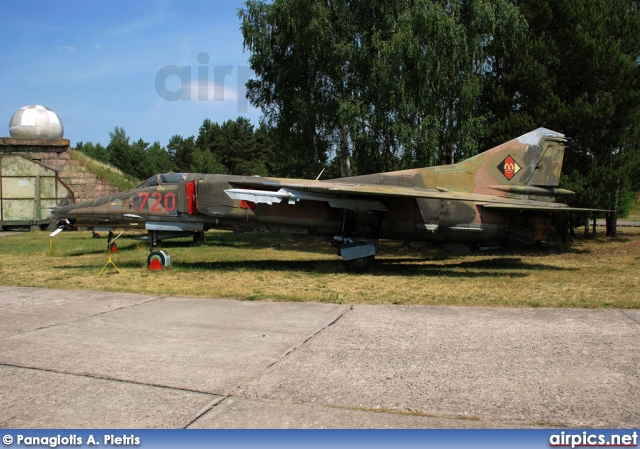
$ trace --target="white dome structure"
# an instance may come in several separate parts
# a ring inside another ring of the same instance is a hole
[[[12,116],[10,123],[10,136],[13,138],[62,138],[64,133],[63,125],[57,114],[48,108],[40,105],[29,105],[21,108]]]

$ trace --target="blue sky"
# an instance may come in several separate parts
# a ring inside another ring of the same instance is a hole
[[[261,112],[250,106],[244,96],[244,84],[251,75],[248,65],[249,53],[243,51],[238,10],[243,5],[241,0],[207,1],[115,1],[57,0],[53,1],[0,1],[0,136],[9,136],[9,121],[17,109],[28,104],[41,104],[55,111],[63,122],[66,137],[74,146],[77,141],[108,143],[110,133],[116,126],[123,127],[132,140],[158,141],[165,147],[172,135],[195,136],[205,117],[219,123],[240,116],[248,117],[254,125],[258,124]]]

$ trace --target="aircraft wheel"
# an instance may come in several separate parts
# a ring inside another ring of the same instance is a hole
[[[147,266],[148,270],[153,271],[159,271],[164,269],[165,265],[165,257],[162,251],[152,251],[149,255],[147,259]]]
[[[370,271],[373,265],[374,261],[374,256],[368,256],[351,260],[345,261],[347,268],[350,273],[356,273],[356,274],[368,272]]]
[[[200,231],[196,232],[195,232],[193,236],[193,242],[195,246],[200,246],[204,243],[205,239],[205,237],[204,232]]]

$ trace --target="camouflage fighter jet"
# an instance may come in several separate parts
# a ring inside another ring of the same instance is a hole
[[[203,242],[205,230],[213,229],[299,233],[329,236],[351,272],[369,271],[377,251],[379,239],[430,241],[471,245],[513,242],[521,244],[532,244],[548,237],[551,227],[551,212],[587,211],[556,202],[557,198],[573,194],[568,190],[558,188],[564,152],[564,134],[540,128],[457,164],[327,180],[316,180],[187,173],[158,174],[131,190],[85,202],[52,209],[54,215],[76,226],[92,229],[146,229],[152,250],[146,263],[159,260],[164,265],[166,253],[156,250],[157,241],[192,234],[196,243]]]

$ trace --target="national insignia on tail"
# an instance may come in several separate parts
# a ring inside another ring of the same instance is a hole
[[[500,171],[509,181],[519,172],[521,168],[511,155],[508,155],[497,167]]]

